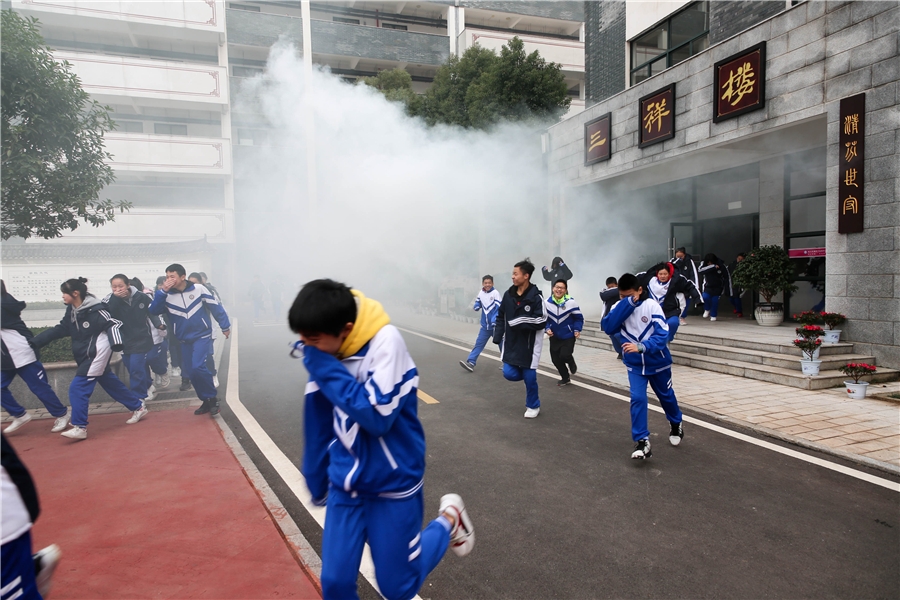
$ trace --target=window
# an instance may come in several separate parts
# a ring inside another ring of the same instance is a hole
[[[162,135],[176,135],[187,136],[187,126],[184,125],[161,123],[154,123],[154,133]]]
[[[143,123],[139,121],[116,121],[116,130],[121,132],[134,133],[143,133]]]
[[[233,65],[232,68],[232,75],[235,77],[253,77],[262,74],[264,71],[264,69],[255,67],[246,67]]]
[[[636,84],[706,49],[709,45],[709,28],[708,1],[704,0],[690,5],[672,16],[643,35],[631,42],[631,85]]]
[[[360,19],[354,19],[339,17],[333,17],[333,22],[349,24],[360,25]]]
[[[401,25],[390,23],[382,23],[383,28],[399,30],[406,31],[409,29],[406,25]]]
[[[227,8],[254,12],[260,12],[260,6],[253,6],[233,3],[229,3]]]

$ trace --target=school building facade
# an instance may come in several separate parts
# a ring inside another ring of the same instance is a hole
[[[711,2],[586,2],[586,110],[550,128],[544,139],[558,247],[571,263],[592,235],[597,214],[618,221],[620,230],[637,230],[644,247],[634,250],[650,257],[671,256],[675,247],[684,246],[697,260],[712,252],[729,264],[738,253],[774,243],[790,251],[799,291],[784,298],[786,315],[814,308],[846,314],[843,338],[887,367],[900,368],[900,211],[898,207],[900,64],[900,3],[895,1]]]

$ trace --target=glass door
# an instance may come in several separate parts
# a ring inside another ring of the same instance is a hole
[[[699,249],[695,247],[698,239],[697,235],[700,228],[699,224],[689,223],[670,223],[670,235],[668,241],[668,259],[674,258],[676,248],[684,247],[686,252],[694,257]]]

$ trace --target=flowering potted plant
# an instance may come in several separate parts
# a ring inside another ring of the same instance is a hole
[[[849,398],[865,398],[869,383],[864,381],[860,383],[859,379],[864,376],[876,373],[876,366],[865,363],[849,363],[846,365],[839,367],[840,371],[849,377],[853,378],[853,382],[849,381],[844,382],[847,392]]]
[[[824,343],[829,344],[838,343],[840,338],[841,330],[836,328],[846,321],[845,315],[838,313],[823,312],[819,314],[828,328],[824,333]]]
[[[740,262],[732,275],[733,284],[745,289],[755,289],[764,298],[764,302],[757,305],[754,316],[759,325],[768,326],[778,326],[784,319],[783,303],[773,303],[772,299],[779,293],[791,293],[798,289],[794,282],[794,268],[787,251],[779,245],[766,245],[754,249]]]
[[[825,332],[824,332],[823,328],[817,325],[804,325],[795,329],[796,334],[799,338],[810,339],[815,339],[823,336]],[[813,360],[818,360],[821,347],[821,340],[818,341],[820,342],[817,346],[811,358]]]
[[[798,314],[793,314],[793,319],[802,325],[814,325],[818,323],[821,319],[821,314],[825,313],[819,313],[811,310],[809,311],[804,311]]]

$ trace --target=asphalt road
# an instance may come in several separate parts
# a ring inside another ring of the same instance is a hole
[[[543,410],[537,419],[524,420],[524,384],[504,381],[496,361],[483,357],[472,375],[456,364],[466,353],[411,334],[403,335],[420,372],[420,388],[440,402],[418,405],[427,438],[426,521],[436,516],[440,496],[451,491],[462,494],[474,523],[477,541],[473,553],[463,559],[449,553],[419,591],[423,598],[812,598],[900,598],[900,493],[689,424],[681,447],[669,446],[665,416],[651,411],[653,457],[646,461],[632,460],[628,406],[624,401],[574,386],[558,389],[553,378],[538,376]],[[240,399],[284,453],[298,465],[302,454],[302,398],[306,377],[301,361],[288,357],[291,334],[283,327],[251,326],[246,319],[240,330]],[[317,552],[321,546],[321,529],[269,465],[229,408],[222,413]],[[360,577],[361,597],[379,598],[376,592]],[[674,381],[676,392],[691,381]]]

